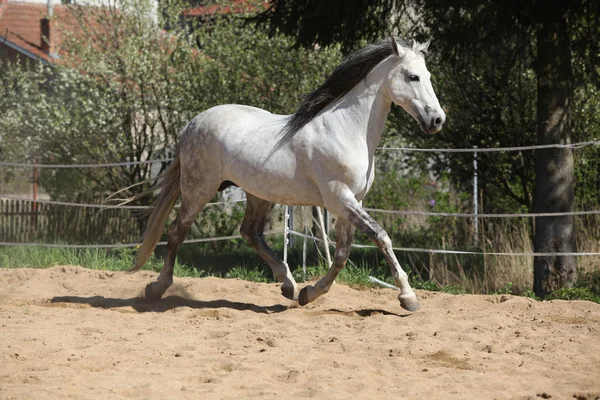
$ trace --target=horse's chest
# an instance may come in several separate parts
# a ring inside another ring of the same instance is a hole
[[[374,176],[373,169],[373,163],[364,159],[349,159],[339,163],[338,171],[339,173],[339,180],[343,181],[348,187],[358,198],[362,198],[367,192],[372,184]]]

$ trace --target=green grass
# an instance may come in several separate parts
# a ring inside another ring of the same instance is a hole
[[[135,264],[136,248],[115,249],[83,249],[28,247],[0,247],[0,268],[45,268],[60,265],[76,265],[95,270],[127,271]],[[192,277],[213,276],[240,279],[257,282],[275,282],[271,272],[251,250],[241,247],[212,250],[206,246],[198,247],[183,252],[183,263],[176,262],[174,275],[180,277]],[[341,272],[336,280],[355,288],[379,287],[368,279],[371,275],[383,281],[393,284],[388,268],[383,262],[368,262],[368,256],[362,255],[355,257]],[[556,299],[571,300],[586,300],[600,303],[600,270],[582,274],[574,288],[557,290],[547,297],[548,300]],[[409,270],[409,278],[413,288],[455,294],[466,294],[470,291],[458,286],[442,286],[432,281],[424,281]],[[327,274],[327,266],[322,262],[307,267],[306,280],[315,280]],[[538,300],[531,290],[526,290],[520,293],[516,291],[515,287],[510,281],[492,294],[509,294],[525,296]],[[163,262],[160,256],[153,255],[143,268],[146,270],[160,271]],[[292,270],[297,282],[304,282],[304,274],[300,267]],[[291,248],[290,257],[290,265],[298,265],[299,253]],[[200,268],[191,261],[201,261],[204,267]],[[220,259],[218,253],[225,255]]]
[[[225,278],[235,278],[255,282],[268,282],[273,281],[267,277],[265,269],[263,268],[252,267],[250,268],[246,266],[235,266],[230,271],[225,274]]]
[[[586,300],[595,302],[600,304],[600,297],[597,293],[593,293],[589,288],[579,287],[572,288],[566,288],[557,290],[553,292],[548,296],[548,300],[556,299],[567,300]]]
[[[600,303],[600,269],[580,275],[577,284],[572,288],[556,290],[549,297],[549,299],[576,300],[586,300]]]
[[[46,248],[41,247],[0,247],[0,267],[7,268],[46,268],[59,265],[76,265],[95,270],[124,271],[128,270],[134,266],[136,250],[132,248],[114,249],[109,250],[103,249]],[[176,262],[175,275],[180,276],[199,277],[205,275],[204,271],[201,271]],[[152,255],[150,259],[142,269],[148,270],[159,271],[162,266],[162,260]]]

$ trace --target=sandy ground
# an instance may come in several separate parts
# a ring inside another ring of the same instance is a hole
[[[297,398],[347,399],[385,398],[446,399],[600,399],[600,305],[581,301],[534,302],[529,299],[509,296],[451,295],[419,291],[423,309],[412,314],[401,311],[394,292],[387,289],[357,290],[338,284],[325,296],[302,309],[280,295],[278,285],[212,278],[199,279],[179,278],[161,302],[152,304],[136,298],[145,284],[157,275],[149,272],[133,274],[95,271],[69,266],[42,270],[20,269],[0,269],[0,399],[192,398],[196,399]]]

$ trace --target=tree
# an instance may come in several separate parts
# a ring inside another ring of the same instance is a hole
[[[411,24],[401,27],[401,33],[415,31],[423,35],[433,35],[437,56],[429,66],[441,80],[439,95],[449,110],[448,124],[440,137],[423,139],[409,134],[406,138],[414,143],[433,143],[448,139],[457,147],[524,144],[570,143],[571,137],[569,117],[575,83],[571,71],[573,59],[585,60],[584,65],[575,75],[584,75],[598,82],[599,41],[592,39],[597,33],[600,10],[597,1],[562,1],[540,2],[534,0],[504,3],[485,0],[462,1],[456,0],[383,0],[370,2],[333,0],[327,3],[327,13],[314,0],[311,7],[299,0],[286,1],[272,0],[271,7],[254,20],[272,31],[278,29],[295,37],[297,46],[342,42],[344,48],[350,48],[362,41],[389,34],[390,20],[403,18]],[[503,207],[524,206],[538,212],[573,211],[573,186],[574,178],[572,156],[569,150],[537,151],[534,160],[521,154],[492,156],[496,161],[478,164],[491,166],[485,179],[497,184],[488,185],[488,189],[503,194],[494,198],[513,199]],[[536,294],[541,297],[560,287],[572,285],[576,277],[576,260],[573,256],[550,257],[538,256],[535,261],[534,276]],[[573,217],[547,217],[536,221],[534,247],[537,252],[570,252],[575,250],[575,233]],[[442,166],[449,166],[463,188],[469,185],[469,160],[457,157],[450,161],[445,157],[439,157]]]
[[[569,10],[564,8],[558,2],[547,7],[540,14],[537,35],[538,58],[536,62],[538,85],[537,113],[538,117],[538,144],[571,143],[571,113],[573,77],[572,73],[570,39],[568,23]],[[534,203],[534,212],[544,213],[574,211],[574,183],[573,160],[571,151],[564,149],[544,149],[536,152],[535,163],[536,171]],[[571,256],[536,256],[534,263],[534,292],[541,297],[561,287],[570,287],[574,284],[577,273],[576,258]],[[536,252],[576,252],[573,215],[558,217],[541,217],[536,220],[534,248]]]

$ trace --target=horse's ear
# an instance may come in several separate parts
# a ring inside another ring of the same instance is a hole
[[[393,35],[390,37],[391,41],[392,51],[395,56],[402,57],[406,54],[406,49],[399,45],[396,40],[394,36]]]
[[[426,53],[431,42],[431,38],[429,38],[426,42],[421,45],[421,49],[420,50],[424,53]]]

